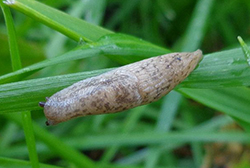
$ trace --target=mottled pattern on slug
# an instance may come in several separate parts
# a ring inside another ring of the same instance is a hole
[[[48,121],[48,125],[53,125],[76,117],[90,115],[118,112],[155,101],[159,99],[165,95],[188,76],[196,66],[202,57],[202,52],[198,50],[192,53],[173,53],[147,59],[121,67],[98,76],[86,79],[78,82],[58,92],[50,97],[44,105],[44,111]]]

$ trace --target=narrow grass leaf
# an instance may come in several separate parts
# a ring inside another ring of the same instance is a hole
[[[250,67],[250,51],[247,45],[239,35],[238,37],[237,37],[241,45],[243,51],[246,59]]]
[[[67,138],[67,142],[74,144],[79,145],[78,147],[93,148],[97,149],[103,148],[115,145],[124,146],[132,146],[151,145],[165,143],[177,143],[200,142],[237,142],[246,144],[250,142],[250,134],[243,132],[192,132],[194,133],[186,132],[176,132],[162,133],[158,133],[149,131],[145,132],[126,134],[119,133],[117,134],[99,135],[76,137],[72,139]]]
[[[30,75],[46,67],[63,63],[70,61],[91,57],[98,56],[100,53],[101,52],[97,49],[91,49],[90,47],[86,47],[84,46],[78,50],[74,50],[59,56],[49,59],[47,59],[38,63],[32,65],[21,69],[11,73],[1,76],[0,77],[0,83],[7,83],[21,80]]]
[[[11,60],[12,60],[11,63],[14,71],[21,69],[22,67],[19,51],[17,43],[16,33],[13,21],[9,8],[2,3],[4,2],[0,2],[0,4],[3,10],[6,22],[9,39],[9,44]],[[31,160],[31,164],[33,168],[39,168],[39,163],[36,148],[35,139],[32,125],[31,120],[31,115],[30,111],[23,111],[22,114],[23,129],[24,129],[26,143],[29,151],[29,159]]]
[[[112,31],[107,30],[103,28],[89,23],[82,20],[78,18],[73,17],[56,9],[41,3],[37,1],[31,0],[16,0],[12,2],[11,0],[7,0],[6,2],[10,7],[15,9],[25,14],[30,17],[35,19],[52,28],[58,31],[72,39],[79,42],[81,38],[82,39],[89,42],[91,41],[95,41],[101,37],[101,36],[106,35],[112,33]]]
[[[0,157],[0,167],[3,168],[12,168],[16,167],[27,168],[31,168],[31,166],[32,166],[30,162],[28,161],[23,160],[15,159]],[[39,164],[40,168],[62,168],[62,167],[45,164],[41,164],[41,163]]]
[[[204,36],[205,32],[205,28],[207,21],[209,17],[210,12],[213,6],[214,0],[199,0],[197,4],[193,13],[193,15],[186,32],[182,43],[183,44],[182,51],[193,51],[197,49],[200,45]]]

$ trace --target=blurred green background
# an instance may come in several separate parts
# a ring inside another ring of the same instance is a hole
[[[230,167],[237,168],[250,167],[249,131],[245,133],[242,127],[237,124],[238,118],[232,118],[220,111],[221,108],[215,108],[212,104],[200,102],[195,98],[188,95],[180,90],[179,92],[174,91],[159,101],[121,113],[78,118],[52,127],[45,127],[45,118],[42,110],[32,111],[32,118],[36,125],[34,127],[37,153],[40,163],[46,163],[42,167],[55,167],[51,165],[66,167],[79,167],[79,165],[70,159],[71,149],[83,155],[87,163],[84,167],[123,167],[148,168],[167,167],[171,168],[216,167]],[[237,36],[241,36],[247,44],[250,33],[250,0],[125,0],[121,1],[117,0],[41,0],[40,2],[64,12],[68,14],[117,33],[121,33],[131,35],[172,51],[190,51],[199,48],[206,54],[240,47]],[[22,66],[26,67],[46,59],[56,57],[68,52],[85,43],[80,40],[75,41],[48,27],[36,20],[26,16],[14,9],[10,9],[12,14],[15,25]],[[12,118],[11,114],[20,115],[20,113],[11,113],[0,118],[0,167],[29,167],[30,162],[22,162],[30,160],[24,133],[19,121]],[[121,62],[98,54],[98,56],[72,61],[48,67],[26,78],[31,79],[96,70],[121,66]],[[7,33],[2,11],[0,17],[0,76],[12,72]],[[204,90],[204,94],[233,103],[241,103],[250,104],[250,100],[241,101],[237,93],[246,93],[245,97],[250,96],[248,88],[239,91],[229,87],[230,99],[219,98],[217,94],[209,90]],[[240,105],[235,105],[235,113],[240,112]],[[245,123],[245,129],[249,127],[249,123]],[[249,110],[247,105],[241,108],[244,109]],[[60,148],[65,148],[65,151],[59,151]]]

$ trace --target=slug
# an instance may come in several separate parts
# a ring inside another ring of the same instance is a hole
[[[187,53],[189,52],[173,53],[154,57],[130,64],[118,68],[95,77],[92,77],[78,82],[56,93],[48,98],[46,102],[40,102],[39,105],[44,108],[44,112],[47,119],[46,125],[54,125],[71,119],[77,117],[89,115],[104,114],[122,111],[135,107],[153,102],[161,98],[169,92],[192,72],[202,58],[202,50],[196,50],[198,51]]]

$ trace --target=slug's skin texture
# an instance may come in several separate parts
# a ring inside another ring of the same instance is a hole
[[[117,112],[153,102],[161,98],[169,92],[189,75],[197,65],[202,57],[201,49],[190,53],[173,53],[147,59],[121,67],[103,74],[80,81],[52,95],[45,103],[40,102],[40,106],[44,106],[44,112],[47,119],[47,125],[54,125],[73,118],[81,116],[111,113]]]

